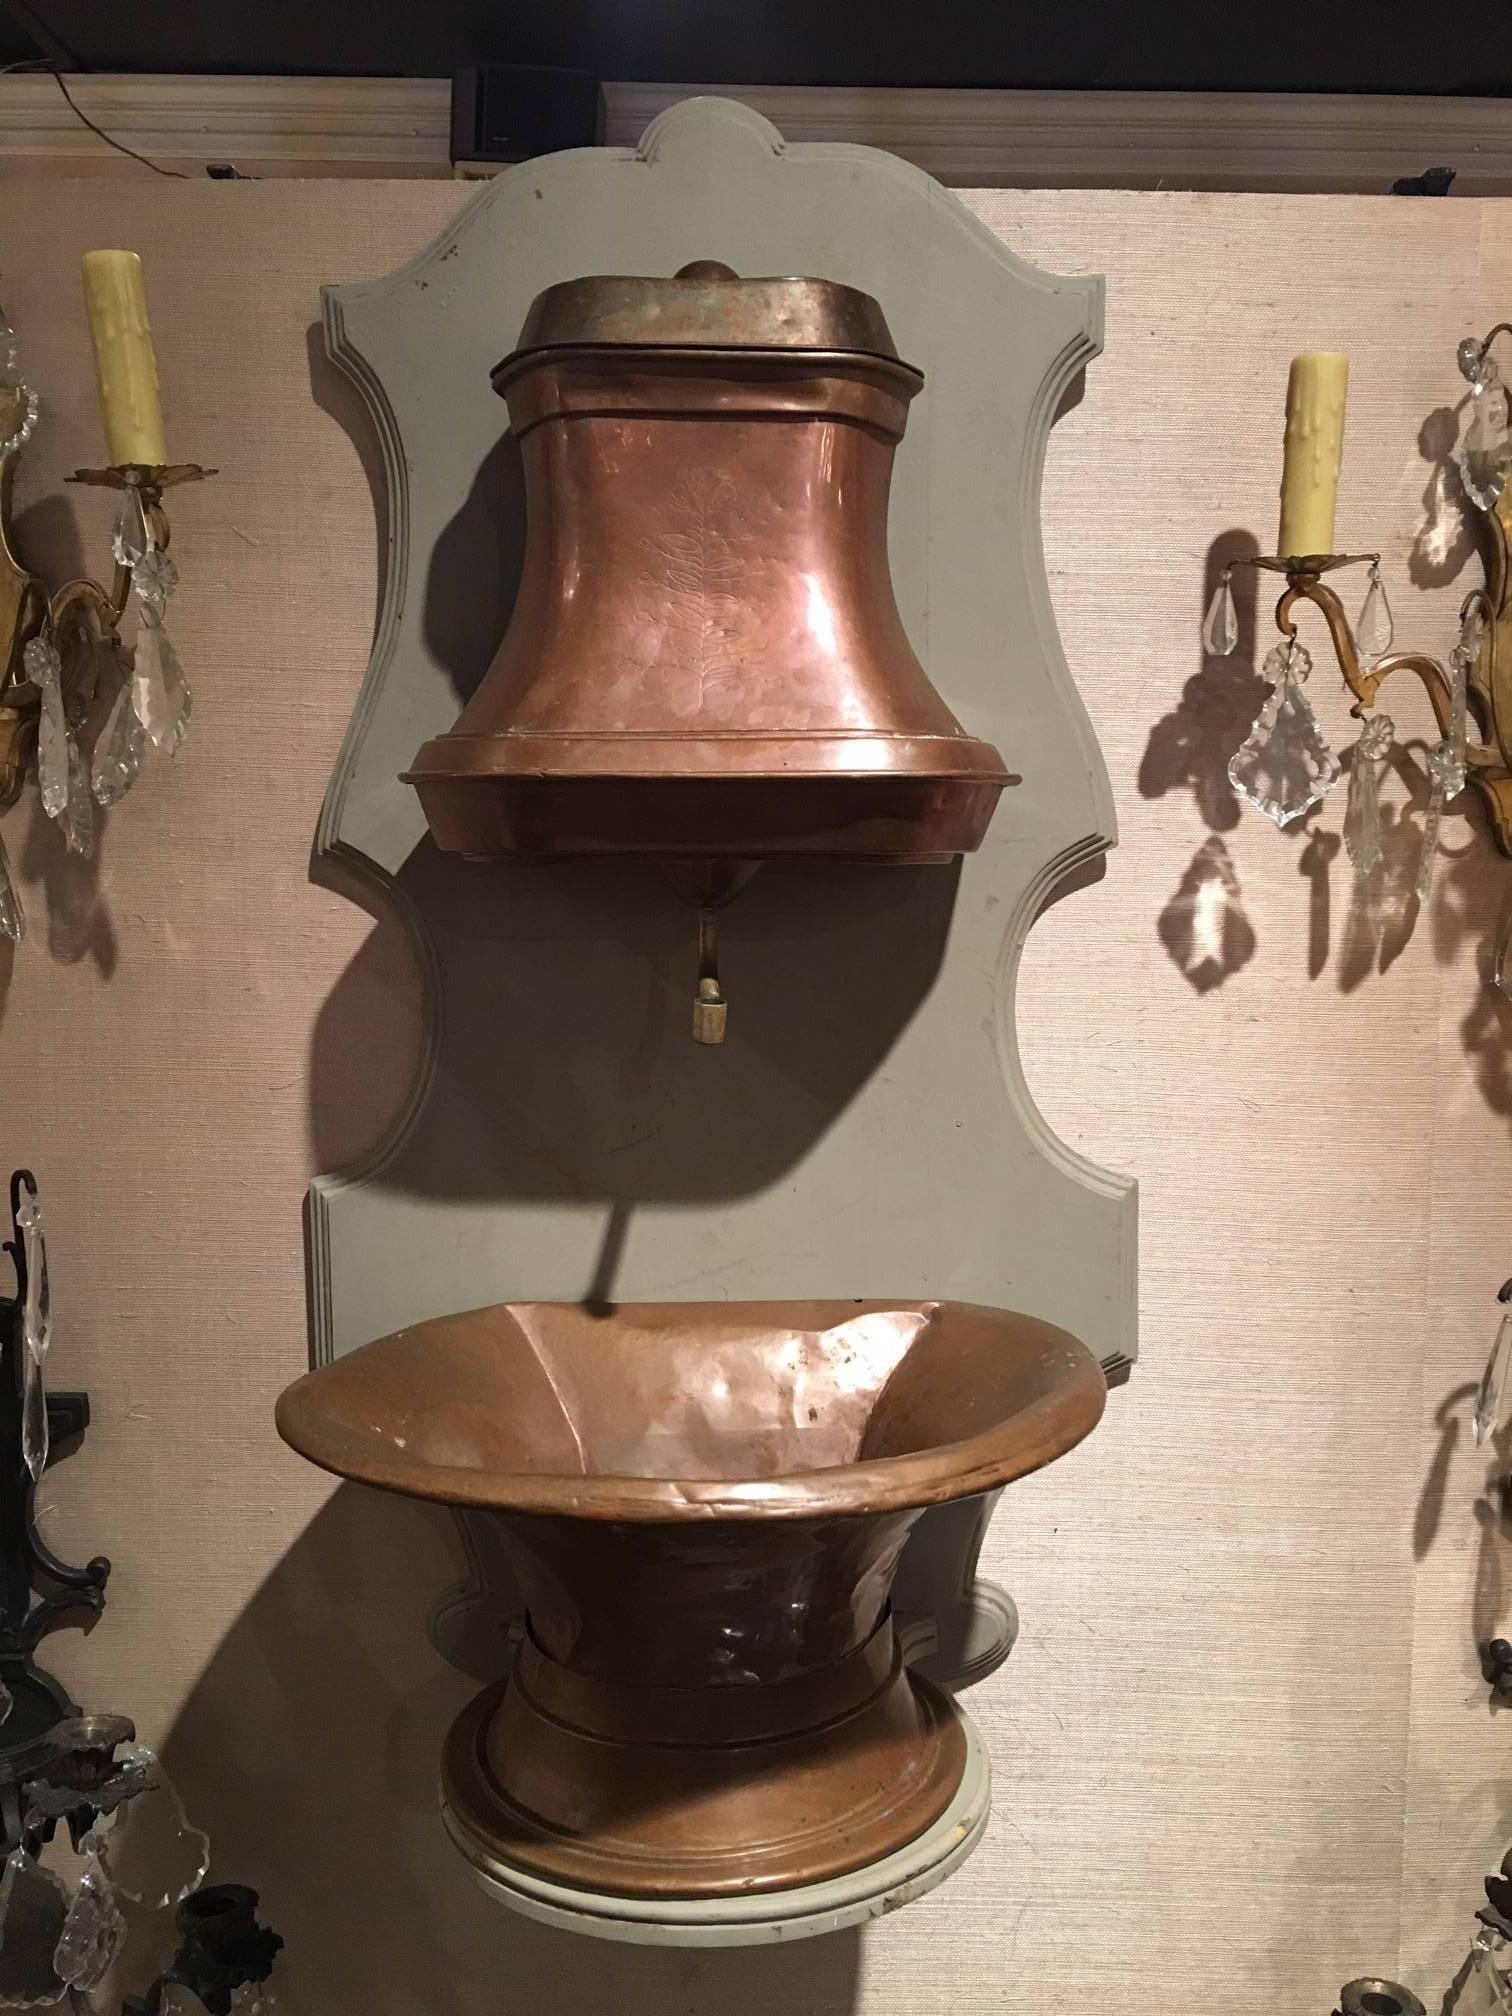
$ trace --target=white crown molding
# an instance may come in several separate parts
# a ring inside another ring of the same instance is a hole
[[[1454,195],[1512,195],[1512,100],[1296,94],[753,87],[718,87],[801,141],[846,141],[887,150],[958,187],[1105,187],[1272,192],[1383,193],[1395,179],[1443,164],[1457,169]],[[75,75],[67,82],[82,111],[122,143],[164,166],[195,172],[222,160],[259,176],[447,177],[452,174],[449,140],[450,86],[448,79],[416,79]],[[31,173],[139,175],[149,172],[109,147],[76,118],[47,74],[0,74],[0,176]],[[695,85],[604,84],[606,144],[632,145],[658,112],[697,93]],[[466,163],[455,172],[470,179],[498,172],[487,163]]]
[[[1512,195],[1512,100],[1359,95],[725,86],[711,87],[765,115],[793,141],[843,141],[892,151],[945,183],[958,187],[1131,188],[1272,192],[1385,193],[1395,179],[1445,164],[1457,170],[1454,195]],[[606,83],[605,142],[631,145],[651,117],[701,86]]]
[[[298,176],[449,177],[450,87],[448,79],[399,79],[70,74],[65,81],[79,108],[115,139],[162,166],[199,172],[209,163],[230,162],[248,174]],[[0,175],[30,172],[143,175],[149,171],[113,149],[76,118],[50,74],[12,73],[0,77]]]

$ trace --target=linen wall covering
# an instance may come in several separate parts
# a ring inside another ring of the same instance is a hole
[[[85,1449],[48,1478],[43,1530],[64,1556],[115,1558],[108,1612],[92,1638],[56,1637],[51,1662],[88,1705],[124,1708],[166,1752],[227,1876],[254,1882],[288,1943],[284,1993],[299,2015],[479,2016],[523,1995],[561,2011],[910,2014],[1022,2009],[1198,2016],[1239,2003],[1323,2012],[1343,1979],[1373,1969],[1411,1980],[1433,2008],[1466,1950],[1479,1880],[1512,1840],[1507,1734],[1476,1671],[1475,1643],[1509,1621],[1505,1558],[1467,1415],[1512,1249],[1512,1017],[1477,974],[1512,874],[1462,813],[1422,915],[1352,913],[1339,788],[1309,832],[1281,835],[1233,801],[1222,772],[1261,696],[1251,622],[1238,660],[1204,670],[1196,636],[1215,551],[1272,543],[1286,360],[1301,347],[1347,349],[1354,363],[1338,539],[1383,551],[1401,642],[1447,651],[1457,600],[1478,572],[1441,473],[1456,340],[1512,309],[1512,206],[1497,202],[967,191],[965,201],[1039,266],[1108,276],[1107,349],[1052,435],[1043,506],[1048,567],[1064,644],[1113,774],[1122,834],[1103,881],[1056,906],[1031,936],[1020,985],[1021,1045],[1047,1120],[1074,1146],[1141,1179],[1141,1362],[1081,1455],[1014,1490],[993,1527],[986,1566],[1020,1601],[1024,1635],[1007,1668],[969,1696],[996,1765],[996,1817],[985,1846],[941,1892],[866,1932],[769,1952],[684,1956],[572,1942],[511,1919],[475,1893],[435,1816],[439,1737],[472,1686],[427,1643],[427,1611],[464,1567],[446,1516],[329,1485],[275,1442],[271,1401],[306,1358],[300,1200],[310,1174],[360,1156],[404,1098],[419,998],[404,932],[307,872],[317,807],[365,664],[378,585],[370,443],[315,331],[319,283],[381,274],[427,242],[467,197],[451,184],[31,185],[0,233],[3,298],[45,408],[18,485],[23,551],[52,575],[103,563],[110,502],[60,480],[101,453],[77,274],[86,246],[135,245],[146,258],[172,454],[219,465],[220,477],[175,499],[176,633],[197,692],[192,739],[109,819],[96,863],[69,863],[31,796],[5,820],[34,935],[0,962],[1,1154],[37,1167],[56,1234],[54,1383],[88,1387],[96,1415]],[[1409,877],[1424,792],[1393,780],[1395,875]],[[1337,746],[1353,734],[1319,640],[1314,696]],[[1431,726],[1415,685],[1386,700],[1408,738]]]

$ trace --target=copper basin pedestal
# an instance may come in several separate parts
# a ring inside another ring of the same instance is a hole
[[[600,1315],[570,1304],[509,1304],[424,1323],[373,1343],[296,1382],[278,1403],[279,1432],[309,1460],[350,1479],[496,1516],[518,1572],[528,1614],[513,1670],[466,1709],[449,1736],[442,1772],[449,1827],[475,1865],[552,1887],[627,1900],[626,1911],[793,1892],[882,1862],[941,1820],[961,1786],[967,1739],[951,1701],[903,1668],[889,1608],[891,1577],[908,1530],[925,1506],[990,1490],[1055,1459],[1095,1426],[1106,1392],[1097,1361],[1070,1335],[1029,1318],[968,1304],[858,1302],[625,1305]]]

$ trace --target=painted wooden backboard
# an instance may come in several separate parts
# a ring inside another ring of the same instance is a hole
[[[1069,1151],[1039,1118],[1020,1072],[1012,1012],[1017,959],[1029,928],[1057,885],[1113,842],[1106,771],[1057,642],[1037,523],[1041,465],[1056,408],[1100,342],[1101,282],[1044,275],[1012,256],[941,187],[892,156],[850,145],[786,145],[767,121],[727,100],[692,99],[657,119],[637,149],[579,150],[523,164],[495,178],[424,255],[386,279],[326,290],[327,345],[371,407],[389,480],[383,614],[365,683],[322,813],[318,849],[370,870],[408,916],[428,974],[427,1057],[398,1129],[362,1168],[320,1177],[309,1197],[312,1352],[318,1362],[415,1319],[505,1299],[667,1299],[939,1295],[1017,1308],[1066,1326],[1115,1371],[1134,1356],[1134,1188]],[[489,376],[543,287],[589,273],[667,274],[702,257],[750,274],[813,274],[860,287],[880,300],[901,355],[926,374],[897,461],[890,520],[891,561],[903,621],[929,675],[968,731],[995,743],[1023,782],[1005,793],[983,849],[954,869],[768,865],[724,915],[721,945],[730,1034],[718,1049],[692,1044],[693,916],[651,868],[626,863],[517,868],[439,856],[402,772],[423,740],[447,729],[488,666],[509,614],[524,530],[518,459]]]

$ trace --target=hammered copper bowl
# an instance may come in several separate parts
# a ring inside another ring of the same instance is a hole
[[[1065,1332],[1021,1315],[961,1303],[847,1302],[622,1305],[602,1314],[571,1304],[506,1304],[413,1326],[298,1380],[278,1402],[279,1432],[306,1458],[348,1479],[497,1516],[519,1575],[528,1621],[514,1671],[465,1710],[449,1738],[442,1776],[451,1825],[469,1852],[562,1883],[633,1897],[709,1897],[785,1888],[847,1873],[910,1841],[943,1813],[962,1779],[965,1738],[948,1700],[902,1667],[887,1601],[906,1533],[925,1506],[994,1489],[1070,1450],[1099,1420],[1106,1386],[1092,1354]]]

